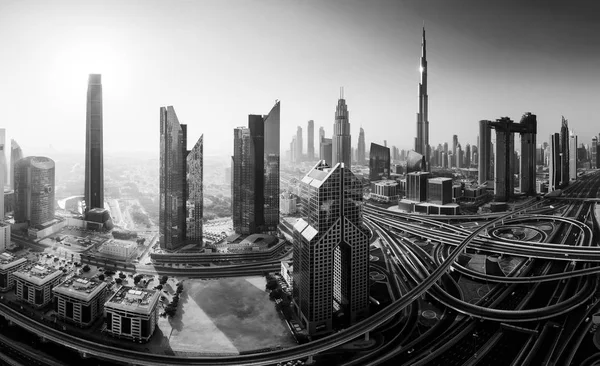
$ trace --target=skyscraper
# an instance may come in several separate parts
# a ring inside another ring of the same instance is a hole
[[[23,158],[23,155],[22,150],[18,144],[14,139],[11,139],[11,156],[10,173],[10,177],[11,183],[10,187],[14,190],[14,174],[15,165],[17,161]]]
[[[370,148],[370,156],[369,167],[370,169],[369,178],[371,182],[389,178],[390,174],[390,150],[389,148],[375,143],[371,143]]]
[[[30,227],[45,223],[54,219],[55,209],[55,165],[53,160],[46,157],[39,157],[31,156],[19,160],[16,164],[15,169],[15,205],[14,214],[15,222],[20,223],[28,223]]]
[[[555,133],[550,135],[550,147],[549,145],[550,152],[548,160],[549,173],[549,177],[548,190],[553,191],[560,188],[560,175],[561,171],[560,148],[560,137],[559,133]]]
[[[319,142],[322,142],[325,137],[325,132],[323,127],[321,126],[319,129]]]
[[[302,129],[299,125],[297,128],[296,139],[296,161],[299,162],[303,161],[303,142]]]
[[[562,116],[561,126],[560,133],[560,158],[561,162],[560,181],[560,186],[564,187],[568,184],[569,180],[569,159],[570,155],[569,146],[569,134],[568,121]]]
[[[326,162],[326,164],[331,166],[332,160],[332,139],[327,138],[323,138],[323,139],[320,144],[320,160],[322,160]]]
[[[334,167],[338,163],[343,163],[348,170],[351,166],[351,135],[350,130],[349,115],[346,103],[343,94],[343,88],[341,88],[341,94],[336,109],[335,116],[335,120],[333,128],[334,131],[332,139],[332,163]]]
[[[366,154],[366,150],[365,152],[366,147],[365,143],[365,139],[364,128],[360,127],[358,143],[357,160],[357,161],[359,165],[363,165],[365,164]]]
[[[1,173],[0,180],[0,184],[2,188],[2,196],[6,186],[8,182],[8,170],[6,158],[6,153],[5,149],[6,145],[6,131],[4,128],[0,128],[0,167]]]
[[[310,163],[314,162],[314,149],[315,151],[314,144],[314,123],[313,119],[308,121],[307,132],[307,158]]]
[[[592,136],[592,142],[590,147],[591,153],[590,161],[592,170],[597,168],[597,150],[598,140],[596,136]]]
[[[528,112],[521,117],[520,123],[524,128],[520,135],[521,145],[521,152],[519,178],[519,184],[521,192],[530,195],[535,195],[537,190],[536,183],[536,151],[537,121],[537,116]]]
[[[187,175],[186,173],[187,196],[189,207],[187,207],[186,234],[186,238],[188,242],[196,244],[202,244],[203,216],[203,134],[192,148],[187,154],[186,161]]]
[[[340,311],[349,323],[353,323],[366,317],[369,309],[369,244],[367,231],[362,222],[361,202],[362,198],[362,184],[343,163],[336,164],[332,169],[321,160],[301,181],[302,217],[294,226],[294,273],[293,300],[299,316],[311,336],[329,333],[333,330],[332,320],[334,312]]]
[[[477,151],[478,151],[478,183],[483,184],[487,182],[492,179],[491,168],[491,154],[492,150],[491,145],[491,121],[485,120],[479,120],[479,135]]]
[[[94,208],[104,208],[104,199],[103,154],[103,109],[102,92],[101,75],[97,74],[90,74],[88,83],[86,117],[86,141],[85,164],[85,185],[84,189],[85,209],[85,213]]]
[[[265,232],[272,233],[276,232],[279,221],[279,137],[280,105],[278,101],[267,116],[249,115],[248,128],[242,127],[234,129],[234,149],[232,175],[233,224],[235,232],[239,234],[249,234]]]
[[[575,135],[573,130],[571,130],[569,136],[569,181],[573,181],[577,179],[577,136]]]
[[[263,116],[264,122],[264,217],[264,230],[270,233],[276,233],[279,223],[280,187],[280,103],[278,100],[267,116]]]
[[[468,142],[465,148],[464,165],[464,167],[469,168],[471,167],[471,147],[469,143]]]
[[[187,198],[188,194],[186,178],[187,160],[187,126],[179,123],[177,116],[172,106],[160,107],[160,160],[159,183],[160,196],[159,209],[159,233],[160,247],[167,250],[173,250],[185,244],[186,236],[186,220]]]
[[[429,154],[428,156],[429,139],[428,102],[427,85],[427,71],[426,48],[425,28],[423,26],[422,41],[422,55],[420,61],[420,69],[421,79],[418,90],[419,92],[418,102],[419,106],[419,111],[417,114],[417,136],[415,140],[415,151],[425,157],[426,165],[423,169],[425,170],[429,170]]]

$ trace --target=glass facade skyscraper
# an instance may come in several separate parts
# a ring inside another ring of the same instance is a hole
[[[202,244],[203,216],[203,134],[191,150],[187,154],[186,160],[187,162],[187,168],[186,181],[188,193],[188,200],[186,230],[186,235],[188,243]]]
[[[32,227],[42,224],[54,219],[55,209],[55,164],[52,159],[45,157],[31,157],[31,156],[19,160],[15,166],[15,203],[14,218],[17,223],[27,223]]]
[[[361,127],[359,131],[359,135],[357,153],[357,161],[359,165],[364,165],[366,160],[366,151],[365,136],[364,129]]]
[[[159,235],[161,248],[168,250],[176,249],[184,244],[186,239],[186,206],[188,192],[186,187],[187,149],[187,126],[179,123],[177,116],[172,106],[160,107],[160,158],[159,187],[160,191],[159,214]]]
[[[307,132],[307,158],[309,162],[313,162],[314,160],[315,151],[314,144],[314,123],[313,119],[308,121]]]
[[[352,323],[367,317],[369,308],[369,244],[368,233],[362,222],[362,184],[344,164],[338,164],[331,169],[324,161],[320,161],[301,181],[302,218],[294,226],[294,246],[293,299],[299,317],[310,335],[326,334],[332,331],[332,319],[335,312],[344,317],[347,322]]]
[[[232,211],[234,231],[240,234],[265,233],[276,233],[279,222],[279,175],[280,155],[279,151],[280,109],[280,102],[278,101],[267,116],[255,115],[249,115],[248,127],[239,127],[234,130],[234,153],[232,157]]]
[[[14,189],[14,177],[15,165],[17,161],[23,158],[23,155],[22,150],[18,143],[13,139],[11,139],[11,157],[10,172],[11,186],[10,184],[11,189]]]
[[[391,162],[390,157],[390,150],[389,148],[375,143],[371,143],[370,147],[369,174],[369,179],[372,181],[376,181],[389,178],[390,174],[390,166]]]
[[[85,164],[85,185],[84,189],[85,209],[86,214],[90,209],[97,208],[104,208],[104,199],[103,195],[104,191],[103,162],[103,107],[102,92],[101,75],[97,74],[90,74],[88,83],[86,113],[86,141]]]

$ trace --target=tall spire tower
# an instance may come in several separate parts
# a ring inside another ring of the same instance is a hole
[[[419,90],[419,111],[417,114],[417,135],[415,141],[415,151],[425,157],[426,165],[423,170],[429,170],[429,132],[428,109],[427,80],[426,40],[425,33],[425,29],[423,26],[422,41],[422,54],[420,62],[420,69],[421,79],[418,90]]]
[[[351,139],[349,118],[349,114],[344,95],[343,86],[340,90],[340,97],[336,109],[335,116],[335,120],[333,128],[334,132],[332,139],[332,168],[338,163],[344,163],[345,168],[350,169],[351,163]]]

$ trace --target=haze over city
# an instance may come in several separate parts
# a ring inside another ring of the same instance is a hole
[[[14,366],[203,365],[322,366],[379,365],[479,366],[512,365],[600,365],[600,129],[595,121],[600,81],[600,6],[590,1],[542,2],[297,0],[57,1],[0,1],[0,101],[4,104],[0,143],[0,363]]]
[[[83,152],[86,80],[89,73],[103,74],[105,152],[142,151],[158,156],[158,107],[174,104],[181,122],[188,124],[190,137],[205,134],[205,154],[232,154],[232,128],[246,124],[248,114],[266,114],[276,99],[281,100],[281,138],[283,155],[297,127],[312,119],[330,135],[340,85],[345,89],[354,144],[361,126],[366,130],[366,140],[413,149],[421,28],[424,21],[428,35],[430,143],[435,146],[458,134],[463,142],[477,143],[476,121],[507,116],[516,120],[525,110],[538,114],[540,142],[559,124],[561,115],[567,116],[581,143],[589,143],[599,91],[600,74],[593,69],[600,63],[600,25],[595,18],[600,6],[592,1],[523,3],[516,1],[494,3],[475,1],[344,1],[200,1],[196,2],[112,1],[98,3],[74,1],[0,1],[0,41],[4,55],[0,61],[1,94],[7,131],[29,152],[50,146],[61,151]]]

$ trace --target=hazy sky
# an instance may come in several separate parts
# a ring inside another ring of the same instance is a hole
[[[330,136],[340,87],[344,85],[352,129],[352,145],[356,147],[360,125],[366,130],[366,141],[412,148],[416,129],[421,27],[425,20],[428,41],[430,142],[434,147],[458,134],[460,143],[476,143],[478,120],[508,116],[517,121],[526,110],[538,115],[538,142],[545,141],[550,132],[558,131],[562,114],[567,118],[582,142],[589,143],[592,135],[600,132],[597,115],[600,101],[600,1],[398,1],[311,1],[222,1],[0,1],[0,102],[3,106],[2,127],[21,144],[26,155],[50,145],[59,150],[85,151],[85,103],[88,73],[102,73],[104,97],[104,141],[106,153],[129,150],[144,151],[157,156],[159,147],[159,107],[173,104],[181,123],[187,124],[189,148],[204,133],[206,154],[232,154],[233,127],[247,125],[247,114],[267,114],[277,98],[281,101],[281,149],[284,154],[298,125],[306,129],[307,120],[314,119],[316,136],[321,125]]]

